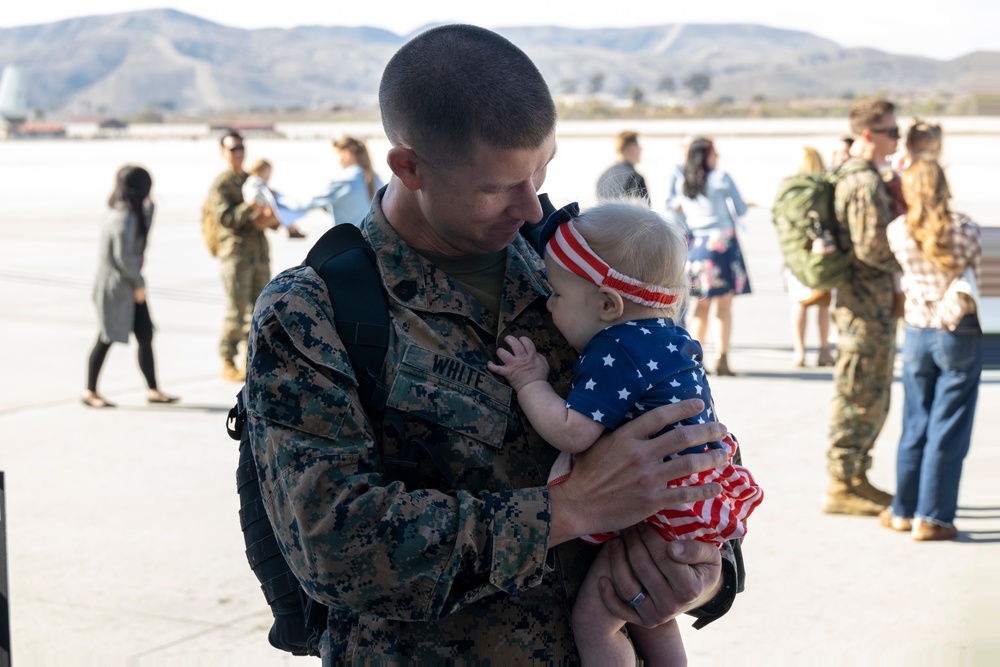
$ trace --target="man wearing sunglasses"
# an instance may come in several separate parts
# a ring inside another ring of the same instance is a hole
[[[838,288],[834,318],[838,331],[838,357],[834,372],[835,387],[829,432],[828,469],[831,479],[823,504],[824,513],[875,516],[892,501],[892,495],[872,486],[866,476],[871,464],[871,450],[888,414],[895,347],[896,318],[893,314],[894,297],[893,274],[899,267],[888,245],[885,229],[891,220],[891,195],[878,171],[895,150],[899,137],[893,104],[885,100],[868,100],[855,105],[849,115],[851,130],[855,137],[851,156],[840,169],[845,173],[836,186],[835,207],[838,220],[849,229],[855,254],[848,280]]]
[[[215,180],[210,189],[204,209],[218,221],[220,240],[217,255],[221,262],[221,274],[226,300],[226,310],[219,350],[223,361],[222,378],[229,381],[243,382],[246,364],[237,365],[238,345],[247,341],[254,302],[270,279],[269,244],[263,230],[278,228],[279,222],[270,208],[244,202],[242,187],[248,176],[244,170],[245,146],[242,135],[234,131],[230,131],[220,139],[221,153],[227,167]]]

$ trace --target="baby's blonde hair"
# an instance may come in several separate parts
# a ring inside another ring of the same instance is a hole
[[[271,163],[265,159],[259,158],[253,162],[247,172],[258,177],[262,171],[273,169]]]
[[[609,266],[630,277],[648,284],[664,287],[677,291],[678,299],[667,308],[670,318],[677,314],[687,297],[689,287],[686,267],[688,254],[687,237],[678,223],[651,210],[643,199],[624,198],[601,203],[587,210],[574,220],[574,225],[590,246]]]

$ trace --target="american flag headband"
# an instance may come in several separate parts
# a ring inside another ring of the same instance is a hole
[[[677,291],[660,286],[647,284],[630,277],[612,268],[592,250],[583,237],[576,229],[571,219],[559,225],[546,245],[545,250],[559,266],[598,286],[606,286],[617,291],[625,298],[642,305],[655,308],[673,304],[677,299]]]

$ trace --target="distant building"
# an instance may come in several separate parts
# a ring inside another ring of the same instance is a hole
[[[215,134],[220,134],[230,130],[234,130],[242,135],[273,138],[283,137],[284,135],[276,130],[273,123],[258,122],[234,121],[227,123],[214,123],[210,125],[210,133]]]
[[[83,116],[74,118],[66,124],[66,130],[67,136],[85,138],[109,138],[125,136],[128,127],[128,123],[115,118],[100,116]]]
[[[29,139],[52,138],[66,138],[66,129],[62,124],[47,122],[26,122],[15,126],[11,129],[8,135],[9,138]]]

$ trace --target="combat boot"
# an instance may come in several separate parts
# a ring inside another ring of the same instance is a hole
[[[245,379],[245,371],[237,368],[232,360],[228,359],[223,360],[222,379],[232,382],[243,382]]]
[[[851,479],[852,487],[858,495],[868,499],[885,507],[891,505],[893,500],[893,495],[874,487],[868,480],[865,474],[863,473]]]
[[[822,511],[829,514],[840,514],[860,516],[877,516],[886,507],[860,494],[850,481],[832,479],[824,497],[822,505]]]

